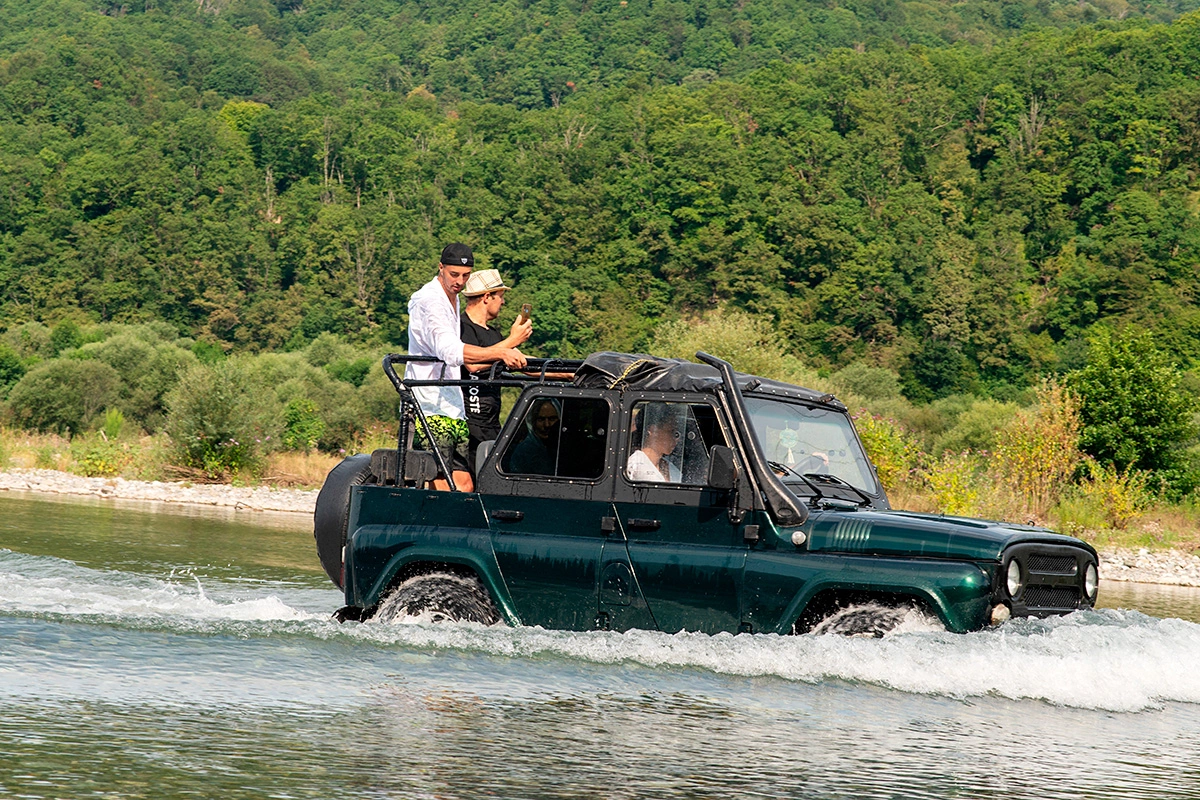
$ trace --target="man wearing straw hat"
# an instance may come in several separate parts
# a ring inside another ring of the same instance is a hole
[[[441,362],[408,363],[405,378],[411,380],[433,380],[441,378],[457,378],[457,370],[465,364],[504,362],[509,368],[520,369],[526,365],[526,358],[519,350],[502,346],[482,347],[462,342],[458,296],[467,283],[474,265],[473,253],[466,244],[452,243],[444,248],[435,277],[412,295],[409,304],[408,354],[434,356]],[[472,492],[474,488],[467,459],[468,429],[462,391],[456,386],[414,387],[413,391],[430,426],[434,442],[425,441],[424,430],[418,424],[414,436],[414,446],[430,450],[434,445],[441,451],[458,489]],[[434,489],[449,490],[449,482],[440,478],[434,481]]]
[[[494,347],[515,348],[529,339],[532,331],[532,321],[527,317],[514,322],[507,337],[488,324],[498,317],[505,300],[506,286],[498,270],[486,269],[471,274],[460,294],[467,298],[465,312],[461,318],[461,338],[464,343],[484,348]],[[469,434],[468,447],[468,462],[474,467],[479,444],[484,441],[495,440],[500,432],[501,393],[499,387],[476,384],[463,389]],[[463,379],[477,379],[480,374],[492,368],[487,363],[462,366]]]

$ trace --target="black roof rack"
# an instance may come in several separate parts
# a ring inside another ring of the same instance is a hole
[[[400,354],[389,354],[382,359],[384,372],[398,392],[404,397],[406,387],[435,386],[477,386],[482,382],[494,386],[511,386],[522,387],[534,383],[564,383],[565,379],[554,378],[555,374],[569,373],[574,374],[585,362],[577,360],[550,358],[546,359],[528,359],[526,368],[519,370],[510,370],[501,362],[494,363],[486,373],[478,373],[479,377],[470,379],[462,379],[456,368],[451,373],[452,377],[422,380],[402,378],[395,369],[395,364],[422,363],[441,363],[437,357]]]

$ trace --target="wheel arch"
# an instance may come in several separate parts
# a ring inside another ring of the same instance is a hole
[[[853,605],[876,603],[891,607],[911,606],[937,619],[950,630],[945,612],[929,594],[918,591],[898,591],[873,588],[853,588],[842,586],[830,585],[816,591],[798,610],[791,610],[786,618],[791,620],[785,631],[794,634],[806,633],[835,611]]]
[[[386,595],[410,577],[437,572],[446,572],[478,578],[505,622],[510,625],[519,625],[520,621],[501,577],[498,565],[493,559],[490,564],[472,552],[457,550],[452,552],[416,547],[410,547],[396,554],[365,598],[368,602],[364,604],[364,617],[370,616]]]

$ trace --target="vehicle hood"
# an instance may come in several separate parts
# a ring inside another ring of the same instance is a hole
[[[1090,546],[1080,540],[1039,527],[951,516],[899,511],[835,511],[814,511],[803,527],[807,535],[807,551],[812,552],[830,552],[934,558],[958,558],[974,560],[998,560],[1005,548],[1015,543],[1038,542],[1059,545],[1074,545],[1095,552]]]

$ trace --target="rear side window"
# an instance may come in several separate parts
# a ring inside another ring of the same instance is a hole
[[[610,405],[604,400],[591,398],[575,398],[543,397],[535,399],[526,412],[520,428],[501,458],[500,467],[502,472],[515,475],[530,475],[591,480],[599,478],[604,471]]]
[[[706,485],[710,450],[715,445],[726,445],[726,440],[714,410],[710,405],[697,403],[641,402],[634,407],[629,449],[625,467],[625,476],[632,482],[671,483],[698,486]]]

